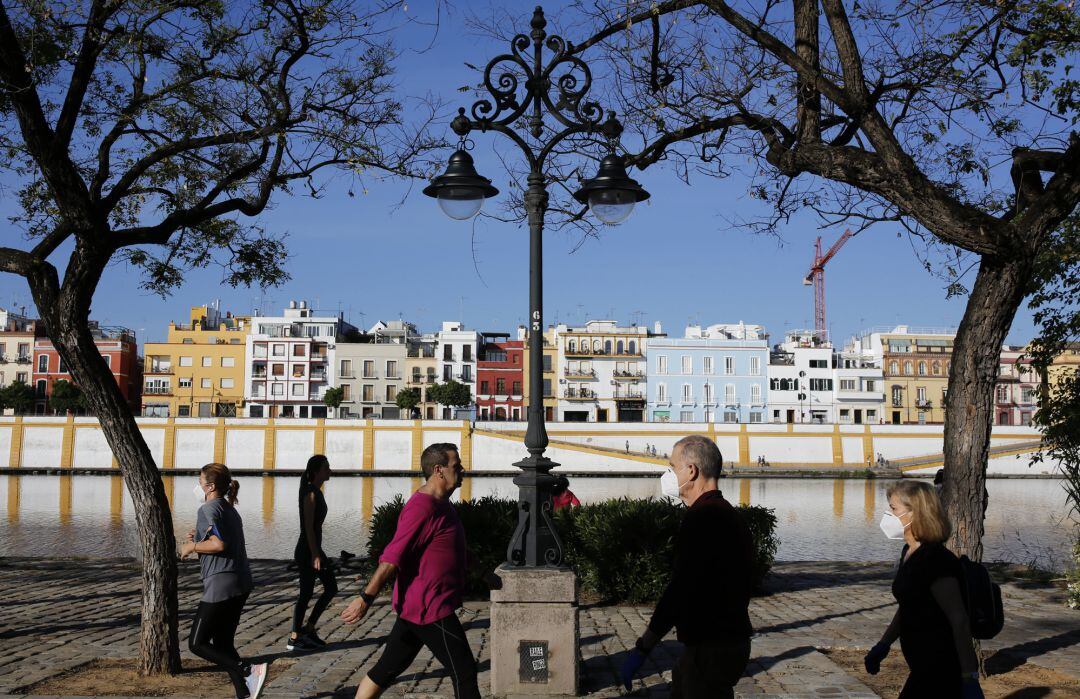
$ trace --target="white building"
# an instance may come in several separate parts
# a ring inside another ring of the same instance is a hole
[[[466,385],[475,401],[476,392],[477,356],[479,337],[478,331],[465,329],[462,323],[455,321],[443,321],[441,330],[437,335],[437,356],[439,360],[439,382],[443,383],[453,380]],[[453,408],[439,405],[440,415],[443,419],[473,419],[475,415],[475,403],[465,407]]]
[[[579,328],[560,324],[555,329],[555,340],[558,351],[558,365],[563,373],[558,377],[557,402],[557,419],[562,421],[593,422],[641,422],[645,420],[646,390],[646,354],[649,338],[665,336],[658,322],[652,332],[646,326],[620,326],[613,320],[591,320]]]
[[[767,402],[770,421],[776,423],[831,423],[837,420],[835,409],[835,383],[832,345],[813,330],[795,330],[787,332],[784,342],[776,345],[771,353],[768,368],[768,387]]]
[[[336,383],[336,343],[348,332],[356,332],[356,328],[343,320],[341,316],[315,316],[306,301],[291,301],[288,308],[279,317],[255,316],[251,317],[251,333],[247,336],[245,363],[245,401],[249,417],[312,418],[327,417],[328,410],[323,400],[327,389]]]
[[[877,424],[885,422],[885,383],[882,368],[874,363],[873,358],[863,353],[857,341],[847,344],[844,349],[834,357],[834,399],[837,421],[841,424]]]

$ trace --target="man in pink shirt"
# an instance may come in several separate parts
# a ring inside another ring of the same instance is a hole
[[[363,618],[387,580],[396,573],[392,606],[399,616],[387,639],[382,656],[361,682],[356,693],[356,699],[371,699],[380,696],[412,662],[424,644],[451,674],[456,699],[479,699],[476,663],[456,611],[461,605],[465,586],[466,550],[464,529],[449,498],[461,484],[463,473],[456,444],[439,443],[426,447],[421,457],[421,468],[427,481],[406,503],[399,517],[394,537],[379,557],[379,566],[359,597],[348,605],[341,615],[344,623],[353,624]]]

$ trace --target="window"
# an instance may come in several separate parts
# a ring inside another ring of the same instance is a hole
[[[352,377],[352,360],[344,359],[339,362],[339,373],[341,377]],[[414,367],[414,382],[418,382],[419,378],[419,369]]]
[[[876,409],[867,409],[866,412],[866,418],[867,422],[872,423],[877,419],[876,413]]]
[[[724,375],[735,375],[735,358],[731,356],[724,356]]]
[[[514,381],[512,385],[512,395],[522,395],[522,385],[521,381]]]
[[[851,413],[849,409],[841,409],[839,421],[842,423],[851,423]]]
[[[462,380],[466,382],[470,382],[473,380],[472,373],[472,368],[469,364],[462,367]]]
[[[43,355],[38,356],[38,367],[37,369],[38,373],[48,373],[49,361],[48,355]]]
[[[682,355],[681,360],[681,374],[692,374],[692,357],[688,355]]]
[[[374,402],[374,386],[370,384],[366,384],[362,386],[362,402]]]
[[[751,404],[762,404],[762,392],[760,384],[754,383],[756,384],[751,384]]]
[[[680,422],[687,423],[693,422],[693,411],[680,411]]]
[[[704,356],[703,359],[703,373],[709,375],[714,374],[713,357],[711,356]]]
[[[904,362],[904,375],[913,375],[913,366],[912,361],[908,360]]]
[[[604,353],[609,355],[612,354],[612,341],[607,339],[604,343]]]
[[[63,358],[59,356],[58,373],[64,374],[69,372],[66,364]],[[107,361],[111,359],[111,355],[104,355],[107,365],[112,365]]]
[[[293,357],[307,357],[307,345],[305,344],[295,343],[297,344],[293,344],[293,351],[292,353]]]
[[[770,390],[777,391],[792,391],[797,390],[797,380],[794,378],[774,378],[770,380]]]
[[[190,356],[179,356],[179,366],[184,367],[193,367],[193,358]]]
[[[918,361],[918,374],[921,376],[925,376],[927,373],[927,366],[925,361]]]
[[[999,385],[996,389],[996,398],[997,402],[1002,403],[1008,402],[1008,390],[1007,386]]]
[[[387,360],[386,363],[386,378],[392,378],[394,379],[399,378],[397,372],[397,360]]]
[[[543,393],[544,397],[552,397],[552,383],[550,379],[543,379]]]
[[[206,402],[202,402],[198,404],[198,417],[212,417],[213,406],[212,403]]]
[[[628,346],[628,350],[629,354],[637,354],[636,341],[631,340]]]
[[[703,395],[704,403],[709,404],[713,404],[713,388],[711,384],[707,383],[703,387]]]
[[[543,371],[548,372],[552,372],[552,356],[546,353],[543,357]]]
[[[666,384],[662,383],[658,383],[656,391],[656,399],[658,403],[663,403],[667,402],[667,397]]]
[[[683,384],[682,391],[682,403],[689,403],[693,401],[692,388],[691,384]]]
[[[622,355],[620,354],[624,354],[624,343],[622,340],[618,340],[616,344],[616,353]]]
[[[667,374],[667,370],[668,364],[666,355],[657,355],[657,361],[656,368],[657,374]]]
[[[446,382],[452,380],[452,369],[453,369],[451,365],[443,365],[443,381]]]
[[[271,365],[271,375],[275,377],[280,377],[284,376],[285,372],[285,365],[282,363],[275,363]]]
[[[890,362],[889,367],[890,375],[895,375],[899,373],[899,365],[897,361],[894,360]]]
[[[235,387],[235,383],[233,378],[220,378],[220,387],[224,389],[231,389]]]
[[[112,356],[107,354],[103,357],[107,366],[111,369],[111,362]]]
[[[762,422],[762,412],[758,411],[751,411],[749,414],[749,422],[752,424],[757,424]]]
[[[47,383],[45,379],[41,379],[36,382],[35,396],[38,398],[45,398],[46,394]]]
[[[396,384],[386,385],[385,394],[385,400],[388,402],[395,402],[396,400],[398,388]]]
[[[809,362],[809,367],[823,369],[828,368],[828,360],[820,359],[810,359]]]
[[[724,411],[724,422],[729,424],[738,422],[738,413],[734,411]]]
[[[940,375],[941,371],[941,366],[940,361],[934,360],[931,365],[931,370],[933,375]]]
[[[301,397],[305,396],[306,390],[305,384],[299,383],[295,383],[291,385],[291,395],[294,397]]]
[[[833,387],[833,379],[828,379],[812,378],[810,381],[810,391],[832,391]]]
[[[179,405],[178,408],[178,417],[190,417],[191,413],[191,405]],[[257,416],[252,413],[252,417],[261,417],[261,410],[261,406],[258,407],[260,411],[260,415]],[[252,406],[251,411],[253,413],[256,406]]]
[[[865,380],[865,391],[870,392],[874,392],[876,389],[876,381],[872,380]]]
[[[926,401],[926,388],[921,386],[916,388],[916,400],[917,404],[924,404]]]
[[[212,367],[213,363],[213,358],[210,356],[202,356],[201,363],[202,367]]]
[[[1033,388],[1025,386],[1021,388],[1021,403],[1029,404],[1033,402]]]
[[[477,392],[484,395],[489,395],[489,382],[485,380],[480,382],[480,390]]]
[[[443,361],[453,361],[453,347],[450,343],[443,346]]]
[[[28,376],[27,372],[16,372],[16,381],[24,384],[28,383]]]
[[[496,378],[496,395],[506,395],[505,379],[503,378]]]
[[[731,405],[736,403],[736,389],[735,385],[730,383],[725,385],[725,404]]]
[[[351,401],[351,388],[352,384],[345,383],[341,385],[342,391],[342,398],[343,402]]]
[[[902,394],[903,388],[900,386],[893,386],[891,390],[892,402],[892,407],[901,407],[903,403]]]
[[[213,386],[213,382],[211,378],[202,378],[200,384],[202,388],[207,389],[211,389]]]
[[[305,378],[306,374],[306,364],[294,364],[292,367],[292,378]]]
[[[472,346],[467,344],[462,346],[462,357],[463,361],[472,361]]]
[[[568,342],[567,349],[568,353],[576,353],[576,340],[570,339]]]
[[[231,368],[235,367],[235,357],[221,357],[221,367],[226,368]]]
[[[271,396],[284,396],[284,384],[280,383],[273,383],[271,386]]]
[[[857,381],[854,379],[840,379],[840,391],[845,391],[852,392],[857,390]]]
[[[374,365],[375,364],[374,360],[364,360],[363,365],[363,378],[375,378]]]
[[[273,344],[272,347],[272,356],[277,357],[285,357],[285,345],[281,344]]]
[[[29,343],[18,343],[17,348],[18,357],[23,358],[29,358],[30,354],[30,347]]]
[[[761,373],[761,357],[754,356],[750,358],[750,368],[749,373],[753,376],[759,376]]]
[[[179,388],[192,388],[192,377],[178,377],[178,384]]]

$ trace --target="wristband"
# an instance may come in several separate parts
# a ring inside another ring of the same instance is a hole
[[[368,606],[371,606],[374,602],[376,598],[375,596],[362,591],[359,596]]]

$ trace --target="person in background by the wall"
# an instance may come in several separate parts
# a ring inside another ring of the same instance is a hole
[[[558,511],[566,507],[577,506],[581,506],[580,502],[573,492],[569,488],[569,482],[566,476],[561,474],[556,476],[556,480],[551,490],[553,506],[553,511]]]
[[[910,672],[900,695],[900,699],[942,698],[982,699],[983,695],[979,682],[979,670],[961,586],[963,572],[959,560],[944,544],[951,534],[951,527],[933,487],[925,482],[908,480],[895,483],[888,488],[889,511],[883,515],[880,526],[887,538],[905,541],[892,589],[899,607],[881,639],[865,656],[864,663],[868,673],[877,674],[894,641],[898,639]]]
[[[193,492],[200,503],[195,530],[190,531],[180,553],[181,560],[193,554],[198,554],[204,592],[191,628],[189,647],[191,652],[225,670],[232,681],[238,699],[257,699],[265,682],[267,663],[250,664],[242,661],[235,647],[234,639],[244,605],[254,585],[247,558],[242,519],[235,507],[239,485],[231,476],[228,468],[218,462],[203,466]]]
[[[323,454],[315,454],[308,460],[305,472],[301,476],[298,495],[300,524],[300,531],[294,551],[294,559],[298,567],[300,590],[294,609],[292,630],[286,644],[287,650],[312,651],[327,645],[316,633],[316,626],[320,617],[337,593],[337,585],[333,566],[321,547],[323,525],[328,510],[321,486],[330,478],[331,470],[328,459]],[[313,595],[316,577],[321,581],[323,591],[311,611],[305,625],[304,620],[308,605]]]

